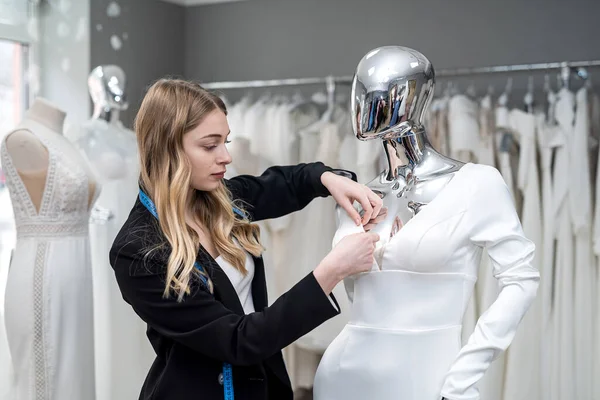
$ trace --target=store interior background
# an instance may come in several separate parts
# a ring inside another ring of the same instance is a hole
[[[29,102],[36,96],[44,97],[67,113],[65,129],[90,119],[92,111],[87,79],[91,70],[100,65],[118,64],[125,72],[129,109],[120,113],[123,124],[131,129],[146,88],[159,78],[169,76],[208,82],[337,76],[351,76],[360,59],[370,50],[385,45],[400,45],[416,49],[428,57],[436,69],[571,61],[600,60],[600,23],[600,0],[505,0],[501,1],[437,0],[152,0],[0,0],[0,44],[21,41],[32,51],[29,65],[22,65],[14,58],[5,63],[0,45],[0,139],[19,122]],[[534,77],[536,102],[543,102],[544,73],[517,73],[437,79],[436,93],[440,94],[450,81],[462,92],[472,83],[480,95],[492,86],[496,97],[503,91],[510,75],[514,83],[508,106],[521,108],[529,77]],[[324,84],[304,87],[222,90],[228,100],[235,101],[250,92],[255,99],[265,92],[293,94],[298,91],[307,94],[325,90]],[[37,20],[22,29],[7,21],[7,12],[12,3],[38,3]],[[600,87],[600,68],[589,68],[590,76],[596,87]],[[8,259],[0,257],[0,284],[6,277]],[[0,204],[0,227],[10,217]],[[338,93],[349,97],[349,85],[337,86]],[[557,88],[556,71],[551,71],[551,87]],[[571,89],[575,90],[583,84],[573,78]],[[0,312],[3,308],[4,293],[0,292]]]
[[[166,75],[179,76],[204,82],[230,80],[270,79],[352,74],[360,58],[370,50],[383,45],[402,45],[419,50],[431,60],[436,69],[445,68],[600,59],[600,47],[596,44],[600,33],[597,17],[600,13],[600,2],[588,0],[562,1],[489,1],[485,2],[430,0],[416,2],[391,0],[254,0],[217,2],[210,1],[181,0],[186,6],[158,0],[42,0],[39,39],[40,94],[66,110],[70,120],[85,120],[91,114],[86,78],[93,67],[103,64],[118,64],[126,73],[130,107],[122,116],[123,122],[130,127],[145,89],[153,81]],[[487,77],[479,87],[473,77],[456,81],[464,89],[473,78],[478,90],[485,91],[490,83],[497,82],[495,92],[500,94],[507,77]],[[79,39],[72,33],[63,38],[56,31],[61,22],[73,33],[84,23],[86,32]],[[513,74],[515,89],[526,88],[528,74]],[[239,96],[241,91],[228,91],[229,96]],[[542,76],[538,75],[536,88],[541,88]],[[438,93],[444,82],[441,77],[438,81]],[[118,15],[110,8],[117,4]]]

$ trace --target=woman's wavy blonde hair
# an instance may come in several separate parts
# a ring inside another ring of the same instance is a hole
[[[213,284],[205,271],[200,271],[194,266],[200,246],[199,235],[185,223],[186,211],[190,206],[197,221],[211,234],[215,246],[221,256],[238,270],[245,274],[246,251],[257,258],[264,251],[259,241],[259,228],[246,218],[236,218],[233,211],[234,206],[243,211],[242,205],[233,202],[230,193],[223,183],[215,191],[203,192],[190,187],[191,165],[183,149],[183,136],[201,123],[205,116],[218,109],[227,114],[225,105],[221,99],[195,83],[176,79],[161,79],[150,87],[142,102],[134,124],[140,157],[141,168],[140,177],[142,188],[152,199],[156,207],[160,227],[170,246],[170,252],[166,272],[165,298],[173,292],[181,302],[185,294],[189,293],[191,280],[195,273],[204,275],[208,282],[210,292],[213,293]],[[235,238],[241,247],[231,240]]]

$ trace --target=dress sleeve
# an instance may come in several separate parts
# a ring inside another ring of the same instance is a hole
[[[475,385],[482,377],[494,359],[503,351],[507,349],[514,337],[518,326],[535,297],[540,277],[538,270],[531,266],[536,246],[525,237],[508,189],[498,171],[491,167],[484,167],[474,179],[472,193],[465,193],[469,198],[469,206],[466,214],[470,233],[469,238],[472,244],[486,249],[491,260],[494,277],[498,280],[500,292],[496,300],[479,319],[474,330],[467,343],[461,350],[446,376],[441,395],[449,400],[475,400],[480,398]]]

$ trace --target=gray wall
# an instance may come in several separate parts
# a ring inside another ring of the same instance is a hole
[[[553,0],[505,0],[501,1],[445,0],[253,0],[245,2],[196,7],[186,12],[186,47],[185,72],[187,77],[204,81],[278,78],[353,74],[357,62],[370,49],[384,45],[403,45],[420,50],[431,60],[436,68],[573,60],[600,58],[600,25],[596,22],[600,11],[600,1],[586,0],[563,1]],[[526,76],[514,80],[515,87],[526,85]]]
[[[42,3],[40,10],[39,31],[38,54],[34,53],[35,59],[30,71],[30,83],[33,87],[33,92],[44,97],[66,112],[65,132],[72,125],[78,124],[86,119],[90,112],[85,81],[89,71],[90,51],[89,33],[87,26],[91,0],[81,0],[72,3],[71,7],[59,7],[52,3]]]
[[[122,10],[119,17],[108,17],[107,10],[110,0],[91,0],[91,68],[104,64],[116,64],[123,68],[126,74],[130,108],[120,116],[126,126],[131,126],[146,88],[155,80],[167,75],[182,76],[184,72],[184,58],[185,52],[184,41],[185,7],[154,0],[117,0]],[[122,47],[116,51],[111,44],[111,35],[117,35],[122,43]]]

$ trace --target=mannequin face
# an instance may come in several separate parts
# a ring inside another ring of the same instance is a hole
[[[97,67],[91,72],[88,78],[88,86],[92,100],[96,107],[105,107],[117,110],[126,110],[128,105],[125,93],[125,73],[121,68],[115,65],[107,65]]]
[[[199,125],[194,129],[186,133],[183,138],[183,145],[184,151],[190,162],[192,168],[191,181],[191,185],[194,189],[204,191],[211,191],[217,189],[221,183],[225,173],[227,165],[231,163],[232,159],[226,147],[227,139],[230,131],[226,116],[222,111],[217,109],[209,113]]]

